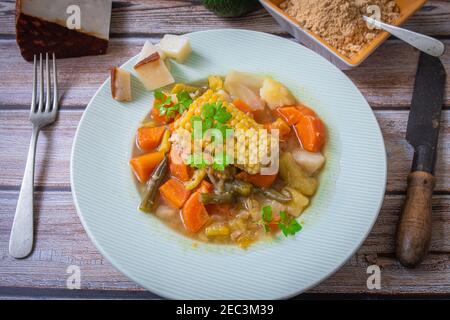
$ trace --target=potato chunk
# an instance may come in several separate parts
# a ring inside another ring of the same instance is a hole
[[[280,83],[270,78],[265,78],[263,82],[262,88],[260,90],[260,95],[262,99],[266,102],[270,109],[274,109],[281,106],[292,105],[296,104],[296,100],[286,87]]]
[[[286,210],[291,216],[298,217],[309,204],[309,199],[301,193],[293,188],[287,187],[284,189],[290,192],[292,196],[292,200],[286,204]]]
[[[314,194],[318,186],[317,180],[313,177],[309,177],[302,167],[296,162],[290,152],[283,152],[280,157],[279,170],[279,174],[282,179],[291,187],[299,191],[305,195],[310,196]]]

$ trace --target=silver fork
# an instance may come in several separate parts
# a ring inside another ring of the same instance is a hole
[[[53,53],[53,93],[52,95],[49,62],[49,56],[47,52],[45,55],[45,72],[43,69],[43,58],[41,53],[39,56],[39,71],[37,69],[37,58],[35,54],[34,59],[33,90],[32,96],[31,109],[29,119],[33,127],[30,145],[23,179],[17,205],[9,242],[9,251],[10,255],[16,258],[21,258],[25,257],[32,251],[33,243],[33,202],[34,180],[34,173],[36,146],[37,141],[40,130],[45,126],[54,122],[57,116],[58,106],[57,73],[55,56]],[[44,98],[44,71],[46,75],[46,90]],[[38,72],[39,74],[39,93],[37,93],[37,84]]]

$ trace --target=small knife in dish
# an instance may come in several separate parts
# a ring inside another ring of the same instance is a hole
[[[414,157],[411,171],[408,176],[407,191],[406,199],[403,207],[397,232],[396,247],[396,255],[403,266],[412,267],[420,263],[426,254],[430,243],[431,233],[432,196],[436,179],[434,175],[440,122],[441,109],[443,104],[446,74],[440,59],[421,52],[419,59],[407,128],[406,139],[414,148]]]

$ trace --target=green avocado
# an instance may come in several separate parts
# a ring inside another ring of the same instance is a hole
[[[259,7],[259,0],[203,0],[202,2],[205,7],[219,16],[224,17],[236,17],[255,10]]]

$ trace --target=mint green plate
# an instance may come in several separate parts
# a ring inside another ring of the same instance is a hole
[[[137,209],[140,198],[128,165],[135,131],[152,106],[152,93],[145,91],[137,79],[132,79],[134,102],[123,104],[111,99],[109,79],[99,88],[83,115],[76,134],[71,157],[71,185],[76,208],[86,232],[103,255],[118,269],[134,281],[160,296],[179,299],[271,299],[292,297],[319,283],[341,267],[353,254],[365,239],[376,219],[382,203],[386,181],[386,157],[383,139],[377,122],[367,102],[351,81],[339,70],[317,54],[294,42],[267,34],[242,30],[213,30],[189,34],[193,50],[192,54],[183,66],[172,62],[172,71],[177,81],[194,82],[213,74],[225,75],[231,69],[269,75],[287,85],[299,100],[312,107],[324,119],[328,129],[327,163],[321,178],[321,185],[309,208],[301,218],[304,224],[303,230],[294,237],[260,242],[246,250],[231,246],[222,246],[200,243],[194,247],[193,241],[169,229],[154,216],[141,213]],[[136,58],[132,58],[123,66],[131,71]]]

